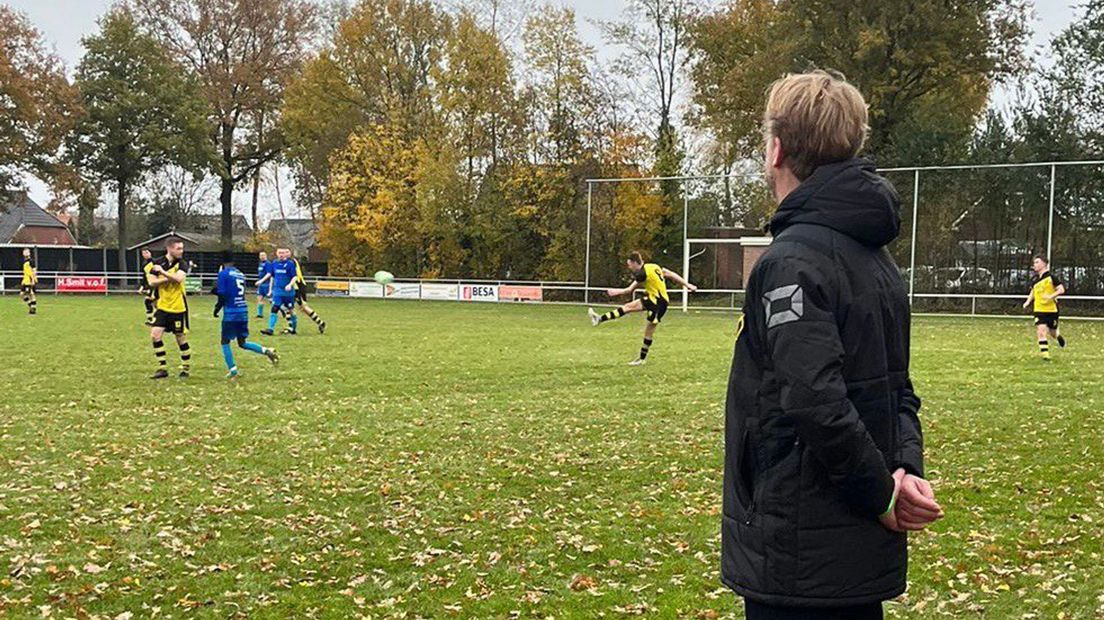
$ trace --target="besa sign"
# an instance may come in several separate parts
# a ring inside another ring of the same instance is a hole
[[[461,299],[465,301],[472,301],[493,302],[498,301],[498,287],[494,285],[482,285],[466,284],[461,286]]]

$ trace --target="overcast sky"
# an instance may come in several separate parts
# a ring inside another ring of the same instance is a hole
[[[113,0],[0,0],[0,2],[26,14],[65,62],[71,72],[83,53],[80,38],[96,30],[96,20],[113,4]],[[626,6],[626,0],[552,0],[575,9],[581,33],[585,41],[596,48],[602,58],[612,58],[618,51],[603,44],[600,34],[592,22],[596,20],[608,20],[616,18]],[[1052,37],[1072,22],[1078,12],[1075,8],[1082,0],[1034,0],[1034,8],[1032,50],[1040,53],[1045,49]],[[43,205],[49,201],[49,194],[41,184],[32,183],[32,197]],[[994,94],[994,103],[1002,108],[1010,93],[999,91]],[[266,202],[270,203],[267,211],[270,217],[275,211],[275,194],[270,190]],[[243,197],[236,201],[235,211],[245,213],[248,209]],[[708,0],[710,4],[717,4],[721,0]]]

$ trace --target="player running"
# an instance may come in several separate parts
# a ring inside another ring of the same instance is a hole
[[[1059,311],[1057,298],[1066,292],[1065,286],[1056,276],[1051,273],[1049,263],[1045,257],[1038,256],[1034,258],[1032,268],[1035,274],[1029,294],[1023,305],[1025,309],[1033,304],[1037,338],[1041,356],[1044,361],[1050,361],[1049,338],[1054,338],[1060,347],[1065,347],[1066,340],[1059,332]]]
[[[275,365],[280,360],[275,348],[268,348],[247,340],[249,333],[249,309],[245,294],[246,283],[244,274],[234,266],[233,255],[228,252],[223,255],[222,265],[213,294],[217,296],[213,314],[217,318],[222,310],[221,339],[221,348],[228,370],[227,379],[233,380],[238,378],[239,372],[229,343],[236,340],[238,347],[251,352],[264,355]]]
[[[30,248],[23,248],[22,253],[23,260],[22,265],[21,296],[22,301],[28,305],[29,314],[33,315],[37,313],[37,302],[36,293],[38,280],[37,273],[34,262],[31,257],[31,252]]]
[[[139,293],[143,295],[146,314],[145,326],[153,326],[153,321],[157,291],[157,287],[150,285],[151,275],[151,270],[154,264],[151,251],[148,247],[143,247],[141,251],[142,262],[142,279],[139,288]]]
[[[296,301],[306,314],[317,326],[321,334],[325,334],[326,324],[318,315],[311,306],[307,304],[306,283],[301,266],[297,258],[291,258],[295,264],[296,274],[295,287]]]
[[[625,262],[633,276],[633,281],[627,288],[606,290],[610,297],[630,295],[643,283],[646,294],[641,298],[631,301],[608,313],[600,315],[591,308],[587,310],[593,326],[613,320],[634,312],[647,311],[643,345],[638,358],[628,364],[634,366],[644,365],[651,346],[655,330],[668,309],[669,303],[666,280],[670,279],[692,292],[698,290],[696,286],[688,282],[681,276],[654,263],[645,263],[640,252],[633,252]]]
[[[258,255],[259,261],[257,275],[258,279],[256,284],[257,288],[257,295],[256,318],[264,318],[264,305],[266,301],[271,298],[272,262],[268,260],[267,253],[262,251]]]
[[[273,335],[278,316],[282,314],[286,317],[289,326],[283,333],[293,335],[297,333],[298,318],[295,314],[295,305],[296,301],[295,286],[297,271],[295,262],[290,259],[290,251],[285,248],[277,248],[277,261],[272,264],[272,306],[268,321],[268,327],[260,332],[266,335]]]
[[[190,374],[190,346],[187,339],[189,319],[184,283],[191,264],[183,260],[184,242],[178,238],[170,238],[166,244],[166,255],[155,261],[150,270],[149,284],[157,289],[156,305],[150,334],[159,368],[150,378],[155,379],[168,378],[166,354],[162,338],[166,330],[174,335],[181,355],[181,365],[180,378],[187,378]]]

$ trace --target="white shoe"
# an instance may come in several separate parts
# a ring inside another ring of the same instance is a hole
[[[597,313],[591,308],[588,308],[587,311],[592,324],[592,326],[597,326],[601,321],[601,316]]]
[[[638,358],[628,363],[628,365],[633,366],[640,366],[645,365],[646,361],[646,359],[645,359]]]

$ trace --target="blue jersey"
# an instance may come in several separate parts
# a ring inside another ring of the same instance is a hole
[[[271,274],[273,270],[273,262],[266,260],[259,263],[257,272],[258,288],[258,294],[264,296],[268,296],[271,290],[272,283],[271,279],[262,284],[258,282],[267,275]]]
[[[277,261],[272,264],[273,282],[274,287],[273,292],[274,297],[295,297],[294,289],[290,291],[285,289],[295,281],[297,273],[294,261],[290,260],[284,261]]]
[[[223,307],[223,323],[242,321],[248,321],[248,305],[245,292],[246,282],[244,274],[235,267],[227,267],[219,271],[216,290]]]

